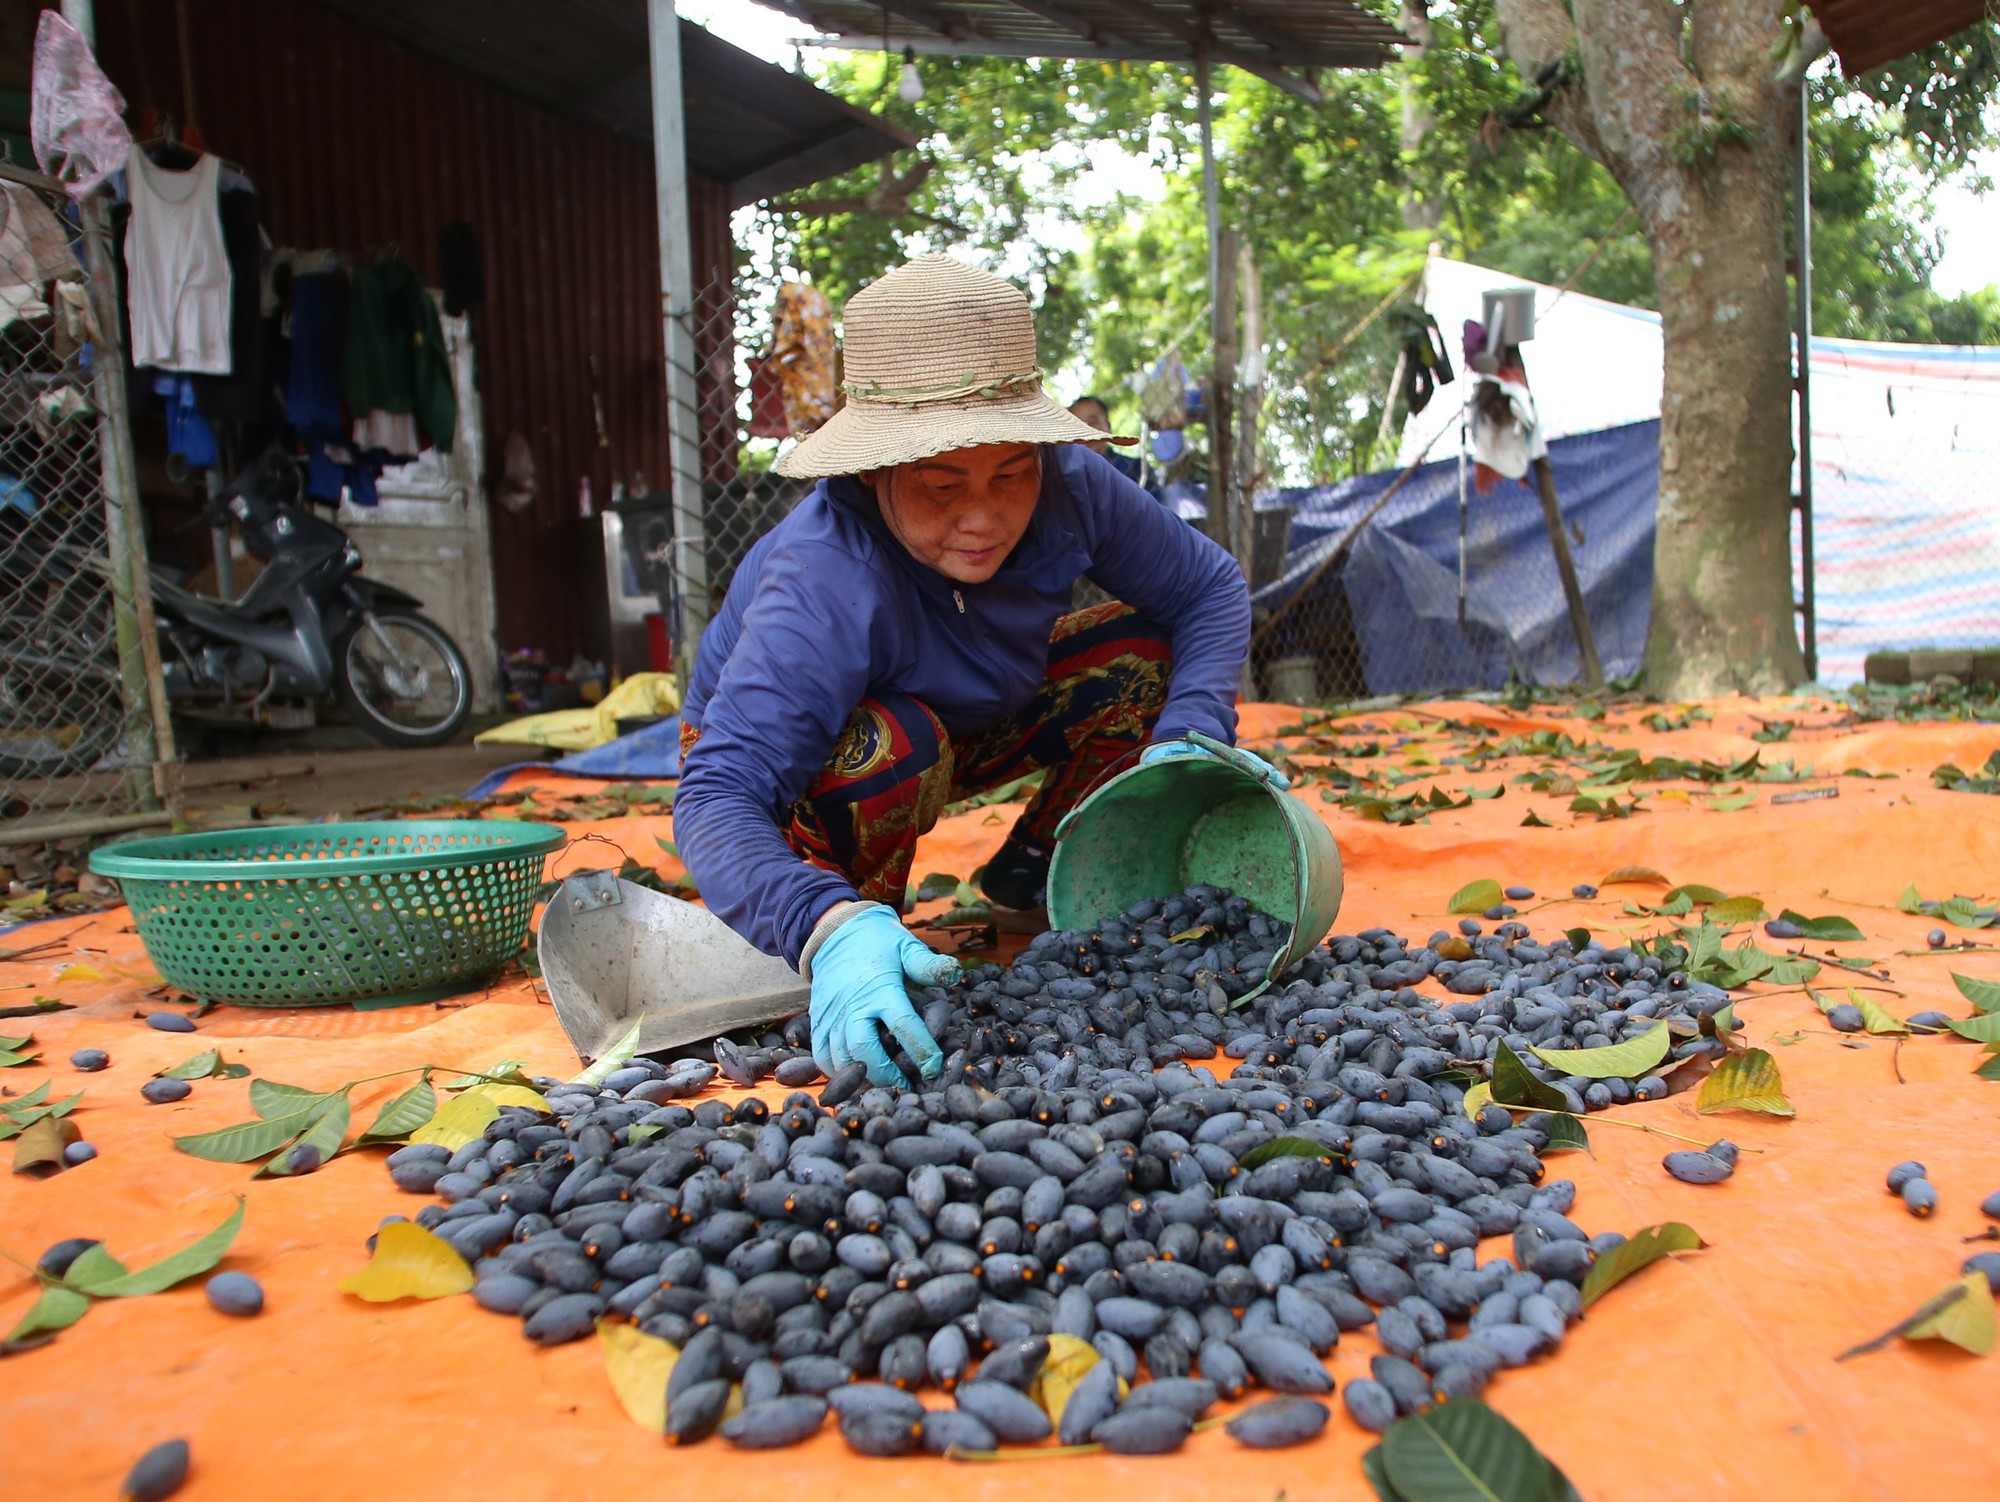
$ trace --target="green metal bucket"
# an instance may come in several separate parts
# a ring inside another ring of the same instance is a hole
[[[1293,925],[1288,945],[1274,957],[1263,982],[1242,998],[1247,1000],[1316,946],[1332,927],[1343,895],[1342,863],[1331,830],[1303,802],[1273,787],[1253,762],[1234,748],[1197,733],[1187,738],[1215,754],[1174,756],[1137,766],[1111,779],[1082,802],[1060,825],[1048,879],[1047,905],[1053,929],[1087,928],[1144,900],[1170,895],[1196,883],[1226,887],[1262,910]]]

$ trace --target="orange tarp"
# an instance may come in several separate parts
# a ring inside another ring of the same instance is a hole
[[[375,1152],[350,1153],[308,1178],[250,1181],[248,1169],[181,1156],[166,1138],[248,1118],[247,1081],[201,1081],[183,1104],[149,1107],[137,1095],[150,1073],[213,1045],[262,1076],[315,1088],[422,1063],[479,1068],[506,1057],[559,1076],[577,1068],[546,1003],[524,979],[451,1003],[381,1012],[212,1010],[193,1037],[154,1032],[136,1020],[156,980],[122,910],[0,936],[0,949],[60,937],[63,947],[0,965],[0,1005],[57,995],[78,1009],[0,1031],[34,1031],[42,1062],[0,1075],[15,1094],[53,1075],[57,1094],[86,1090],[74,1119],[102,1156],[48,1180],[7,1179],[0,1248],[28,1260],[61,1236],[98,1235],[126,1261],[153,1260],[218,1223],[242,1193],[249,1215],[227,1263],[264,1281],[269,1307],[251,1321],[214,1314],[196,1283],[158,1296],[103,1302],[52,1344],[0,1364],[0,1468],[18,1497],[109,1497],[136,1454],[163,1438],[187,1436],[195,1458],[186,1498],[387,1499],[754,1497],[1153,1497],[1213,1502],[1366,1497],[1358,1459],[1370,1440],[1339,1410],[1320,1441],[1293,1451],[1253,1454],[1213,1430],[1171,1459],[1081,1458],[987,1466],[854,1457],[832,1427],[792,1452],[738,1453],[719,1440],[679,1453],[635,1427],[613,1399],[594,1340],[543,1351],[463,1298],[375,1307],[337,1292],[379,1219],[428,1202],[393,1190]],[[2000,1173],[2000,1086],[1975,1079],[1976,1048],[1952,1039],[1841,1038],[1802,992],[1758,986],[1738,1007],[1749,1041],[1774,1053],[1797,1117],[1696,1117],[1691,1093],[1590,1118],[1593,1152],[1552,1159],[1551,1174],[1578,1182],[1576,1218],[1592,1231],[1685,1220],[1710,1248],[1648,1270],[1597,1304],[1555,1355],[1497,1378],[1487,1394],[1596,1502],[1731,1498],[1989,1498],[2000,1494],[2000,1355],[1981,1360],[1937,1342],[1903,1343],[1840,1365],[1836,1353],[1892,1324],[1953,1278]],[[2000,865],[2000,801],[1933,789],[1927,773],[1941,761],[1976,767],[2000,741],[2000,728],[1959,725],[1832,727],[1834,712],[1768,702],[1714,704],[1712,722],[1656,733],[1621,709],[1607,723],[1457,704],[1358,717],[1401,746],[1354,769],[1415,765],[1445,788],[1506,786],[1505,794],[1406,828],[1365,821],[1304,789],[1336,830],[1348,869],[1342,932],[1383,925],[1420,938],[1445,925],[1448,894],[1482,876],[1554,896],[1630,864],[1809,913],[1852,917],[1886,982],[1828,969],[1816,984],[1864,983],[1899,1016],[1931,1006],[1964,1016],[1950,971],[2000,981],[2000,952],[1910,956],[1934,921],[1896,911],[1898,893],[1991,895]],[[1756,806],[1718,813],[1697,783],[1639,783],[1644,813],[1600,822],[1507,779],[1537,765],[1525,758],[1473,769],[1437,764],[1474,744],[1439,717],[1482,721],[1495,739],[1539,728],[1689,758],[1789,757],[1838,798],[1773,805],[1789,784],[1744,783]],[[1523,914],[1539,934],[1583,924],[1606,936],[1661,928],[1622,909],[1661,890],[1624,886]],[[957,815],[924,842],[917,870],[968,873],[1000,839],[1011,810]],[[1677,1143],[1613,1120],[1744,1147],[1736,1177],[1716,1188],[1678,1184],[1658,1164]],[[1918,1222],[1882,1189],[1885,1170],[1907,1156],[1926,1162],[1942,1208]],[[589,826],[654,864],[670,821],[653,817]],[[0,1321],[10,1327],[34,1296],[30,1278],[0,1272]],[[1365,1374],[1373,1340],[1349,1334],[1331,1363],[1340,1382]],[[1245,733],[1268,739],[1295,711],[1252,705]],[[589,842],[554,859],[556,872],[616,862]],[[66,1057],[83,1045],[111,1052],[109,1071],[77,1075]],[[1756,716],[1803,721],[1786,743],[1759,745]],[[405,1081],[388,1079],[356,1091],[357,1123]],[[1893,781],[1824,776],[1851,769],[1897,773]],[[1530,808],[1556,828],[1520,827]]]

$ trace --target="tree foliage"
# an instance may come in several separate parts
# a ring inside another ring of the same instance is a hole
[[[1604,169],[1543,120],[1542,91],[1501,55],[1493,0],[1432,0],[1431,47],[1388,71],[1322,74],[1323,103],[1310,107],[1243,73],[1219,69],[1216,120],[1224,218],[1250,242],[1262,273],[1270,370],[1265,420],[1276,456],[1270,479],[1326,480],[1385,462],[1374,447],[1397,350],[1390,319],[1350,339],[1357,322],[1420,267],[1427,245],[1521,276],[1636,305],[1654,305],[1652,257],[1624,192]],[[893,263],[931,249],[950,249],[1017,279],[1037,306],[1045,365],[1109,397],[1119,423],[1137,420],[1132,383],[1175,344],[1197,375],[1208,362],[1206,253],[1192,78],[1180,67],[1078,60],[923,58],[926,95],[913,106],[895,97],[899,58],[858,54],[822,67],[815,81],[922,137],[921,147],[793,197],[808,211],[761,210],[770,253],[746,270],[745,299],[761,305],[783,267],[803,272],[838,302]],[[1817,331],[1851,338],[1984,343],[2000,337],[2000,291],[1944,299],[1928,286],[1941,251],[1929,194],[1991,139],[1988,108],[2000,75],[2000,34],[1991,22],[1852,81],[1823,66],[1814,77],[1814,296]],[[1157,201],[1084,202],[1075,194],[1087,160],[1104,161],[1105,141],[1164,172],[1167,192]],[[1402,90],[1414,90],[1434,123],[1411,150],[1400,139]],[[1408,199],[1437,206],[1436,231],[1410,231],[1400,212]],[[916,178],[907,202],[883,188]],[[1393,19],[1393,0],[1366,0]]]

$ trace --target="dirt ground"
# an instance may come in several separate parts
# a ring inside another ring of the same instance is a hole
[[[207,823],[223,812],[247,812],[256,818],[289,817],[318,818],[361,813],[374,806],[462,795],[491,770],[529,758],[522,747],[478,748],[468,740],[439,747],[409,750],[376,747],[290,750],[187,763],[181,784],[188,814]]]

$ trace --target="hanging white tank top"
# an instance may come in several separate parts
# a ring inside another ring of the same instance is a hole
[[[219,158],[205,154],[190,171],[171,171],[155,165],[136,144],[127,158],[127,181],[132,210],[125,247],[133,365],[194,373],[225,375],[231,372],[230,331],[231,273],[223,242],[218,203]]]

